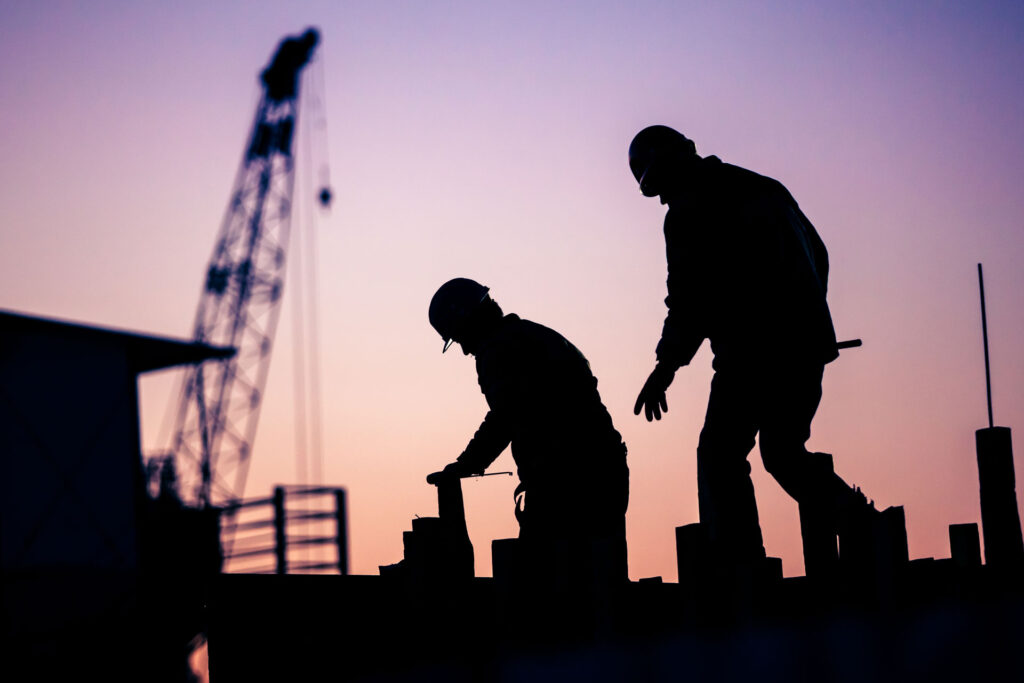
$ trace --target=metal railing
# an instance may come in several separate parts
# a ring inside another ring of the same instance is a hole
[[[321,573],[335,571],[343,575],[348,575],[347,507],[345,490],[341,488],[302,486],[278,486],[271,497],[241,501],[225,506],[221,516],[221,545],[224,550],[224,571],[232,573]],[[325,533],[325,528],[334,521],[332,533]]]

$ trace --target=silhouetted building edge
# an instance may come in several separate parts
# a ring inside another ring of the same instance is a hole
[[[141,662],[146,658],[128,644],[141,637],[146,567],[143,527],[148,516],[141,453],[137,378],[140,373],[207,359],[229,357],[233,350],[4,310],[0,312],[0,577],[4,597],[3,636],[19,653],[20,661],[38,673],[54,666],[73,666],[80,671],[99,661]]]

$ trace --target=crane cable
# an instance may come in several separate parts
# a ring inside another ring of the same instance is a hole
[[[323,483],[323,430],[321,368],[321,352],[319,330],[319,300],[317,256],[317,236],[315,231],[311,231],[311,237],[307,244],[309,252],[310,304],[311,309],[310,324],[311,341],[310,356],[312,419],[311,440],[314,466],[313,470],[314,484],[319,485]],[[329,210],[333,191],[330,184],[330,178],[328,132],[326,116],[326,90],[322,48],[312,71],[316,78],[318,87],[316,92],[320,99],[320,118],[317,127],[321,132],[318,144],[313,147],[322,153],[318,169],[320,186],[317,196],[321,210]],[[310,214],[317,215],[311,207]]]
[[[301,163],[297,169],[298,201],[295,209],[290,264],[294,274],[290,279],[293,292],[292,324],[293,328],[293,361],[294,421],[296,482],[301,485],[321,485],[323,478],[322,405],[318,277],[317,214],[315,202],[325,209],[330,204],[329,167],[327,163],[326,120],[323,98],[324,89],[323,58],[318,54],[303,74],[303,113],[299,122],[299,140]],[[314,192],[314,165],[318,168],[319,186]],[[296,512],[309,512],[304,504],[297,508]],[[307,546],[305,560],[313,550]],[[308,522],[315,529],[321,522]]]

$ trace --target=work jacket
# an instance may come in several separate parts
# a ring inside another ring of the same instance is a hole
[[[489,407],[489,412],[458,461],[468,472],[482,472],[510,443],[523,489],[540,495],[579,500],[600,490],[628,491],[628,472],[626,466],[626,448],[599,396],[596,379],[586,359],[578,349],[558,333],[546,327],[511,314],[503,317],[495,331],[475,355],[478,380]]]
[[[823,365],[837,358],[836,338],[826,298],[829,265],[826,247],[787,189],[775,180],[723,162],[712,156],[701,159],[680,194],[670,199],[664,225],[668,268],[667,316],[656,352],[658,361],[674,368],[688,364],[705,338],[710,340],[715,359],[713,367],[757,370],[776,365]]]

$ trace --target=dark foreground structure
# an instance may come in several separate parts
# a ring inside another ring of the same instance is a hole
[[[270,680],[467,681],[749,681],[753,680],[928,681],[1022,680],[1024,669],[1018,648],[1024,640],[1024,596],[995,584],[989,571],[964,572],[933,561],[911,567],[899,585],[900,598],[883,607],[825,598],[801,577],[778,582],[761,602],[744,607],[733,596],[711,593],[704,587],[639,582],[625,586],[608,620],[579,619],[569,598],[540,606],[518,601],[510,588],[498,579],[475,579],[455,590],[392,584],[382,577],[222,575],[214,596],[210,637],[211,681]]]
[[[458,478],[438,484],[439,516],[413,519],[402,562],[382,567],[379,576],[221,574],[218,508],[190,509],[173,496],[149,492],[139,446],[137,376],[150,370],[230,355],[230,350],[0,311],[0,590],[5,680],[191,680],[186,661],[198,633],[208,638],[211,681],[316,680],[390,681],[747,680],[1024,680],[1024,563],[1010,430],[992,425],[976,434],[985,558],[977,524],[950,526],[950,559],[908,559],[903,508],[884,509],[867,525],[835,535],[801,513],[807,577],[783,578],[777,558],[747,567],[723,564],[700,524],[676,529],[679,584],[649,578],[631,583],[579,572],[570,547],[539,562],[519,539],[496,540],[491,547],[494,578],[476,578]],[[337,505],[339,570],[345,567],[341,502]],[[279,559],[277,572],[293,570]]]
[[[282,678],[383,681],[668,681],[831,680],[835,681],[1024,680],[1024,662],[1018,652],[1024,637],[1024,570],[1018,558],[981,562],[977,524],[950,526],[951,558],[908,560],[903,508],[888,508],[870,527],[831,540],[805,533],[805,552],[827,553],[812,544],[831,542],[838,560],[806,577],[783,578],[777,558],[747,570],[718,562],[699,524],[676,529],[680,583],[664,583],[658,578],[611,585],[569,573],[570,562],[555,561],[538,573],[516,538],[492,542],[494,578],[474,578],[460,490],[439,488],[439,517],[414,519],[412,531],[406,532],[404,561],[381,568],[381,576],[278,576],[222,575],[213,589],[209,631],[211,679],[216,682]]]
[[[186,643],[204,628],[202,609],[208,579],[220,572],[217,510],[188,508],[169,496],[150,497],[140,451],[137,377],[143,373],[232,355],[229,349],[0,311],[0,596],[5,657],[0,670],[12,680],[186,680]]]

